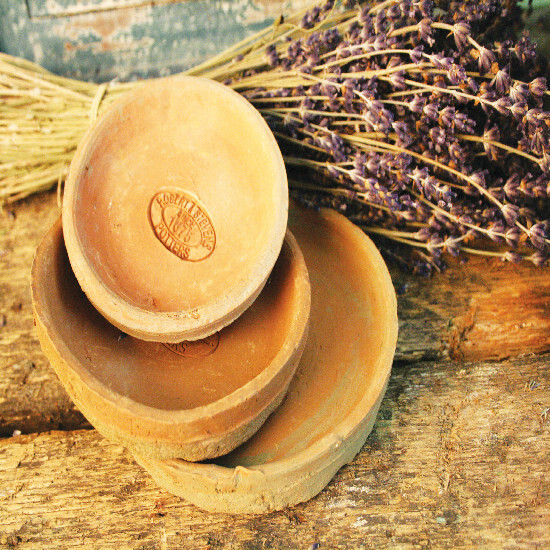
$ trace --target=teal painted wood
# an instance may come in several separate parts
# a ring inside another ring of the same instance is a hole
[[[155,2],[140,0],[3,0],[0,3],[0,50],[37,62],[53,72],[81,79],[102,82],[117,78],[122,80],[167,75],[189,67],[208,58],[234,43],[268,25],[284,9],[299,4],[300,0],[159,0]]]

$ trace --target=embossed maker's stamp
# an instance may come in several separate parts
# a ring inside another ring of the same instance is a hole
[[[185,357],[204,357],[212,354],[217,348],[219,344],[219,332],[200,340],[192,341],[183,341],[175,344],[169,343],[164,343],[163,345],[172,352]]]
[[[149,204],[149,220],[154,233],[158,239],[169,251],[183,260],[194,262],[205,260],[213,253],[216,245],[216,236],[213,224],[204,207],[193,197],[181,189],[174,187],[165,187],[158,191],[152,198]]]

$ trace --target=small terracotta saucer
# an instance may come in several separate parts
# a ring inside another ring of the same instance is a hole
[[[368,237],[340,214],[323,209],[320,214],[294,207],[290,212],[290,226],[303,252],[310,275],[312,298],[309,336],[300,364],[283,403],[250,440],[228,455],[207,463],[194,464],[181,460],[155,461],[136,455],[137,460],[163,488],[209,511],[231,513],[265,513],[307,500],[323,489],[340,467],[350,461],[360,449],[371,430],[389,378],[396,342],[398,329],[395,294],[389,274],[382,258]]]
[[[282,400],[297,366],[305,344],[310,304],[310,288],[304,259],[293,236],[288,231],[278,260],[261,294],[251,307],[234,323],[207,339],[171,344],[142,341],[126,335],[110,324],[95,310],[81,290],[72,272],[63,241],[60,221],[48,233],[37,250],[32,271],[32,292],[35,322],[42,348],[74,402],[93,425],[105,436],[142,454],[158,458],[184,457],[189,460],[200,460],[229,452],[253,434]]]
[[[113,324],[125,332],[143,340],[165,342],[200,339],[216,332],[236,319],[257,297],[278,257],[286,231],[288,204],[288,188],[284,164],[276,141],[261,115],[240,95],[222,84],[204,78],[178,76],[150,81],[125,95],[96,122],[81,141],[71,165],[64,192],[63,224],[66,247],[76,277],[92,304]]]

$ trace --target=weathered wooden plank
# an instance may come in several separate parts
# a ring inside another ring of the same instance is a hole
[[[108,443],[94,431],[56,432],[11,438],[0,442],[0,546],[23,548],[130,548],[237,549],[288,548],[305,549],[318,542],[321,549],[400,548],[547,548],[550,544],[550,475],[547,468],[550,457],[550,355],[524,357],[497,363],[424,362],[394,370],[374,431],[355,460],[339,472],[328,488],[314,499],[291,509],[265,516],[227,516],[206,513],[160,490],[122,447]]]
[[[305,5],[308,0],[156,0],[95,0],[91,1],[71,0],[60,0],[45,2],[41,0],[5,0],[0,3],[0,50],[37,62],[52,72],[85,80],[106,81],[116,78],[125,80],[171,74],[205,60],[269,24],[285,10]]]
[[[60,428],[83,427],[87,425],[81,414],[75,409],[41,350],[34,332],[30,294],[30,268],[35,250],[44,232],[59,216],[55,194],[51,193],[35,197],[12,210],[0,212],[0,436],[10,435],[15,430],[30,432]]]
[[[464,264],[456,263],[445,272],[429,280],[410,276],[394,269],[392,275],[398,295],[400,330],[396,359],[398,363],[449,357],[468,360],[497,359],[529,352],[550,351],[550,273],[530,265],[514,266],[481,259],[474,259]],[[15,429],[28,433],[53,429],[70,429],[87,425],[81,415],[75,410],[41,351],[34,332],[29,286],[30,268],[35,249],[42,236],[59,214],[54,193],[47,193],[27,200],[0,214],[0,435],[10,435]]]
[[[415,353],[422,358],[449,356],[458,360],[476,360],[501,359],[529,352],[542,352],[550,350],[550,272],[548,268],[541,269],[529,264],[512,265],[485,258],[471,258],[466,262],[453,261],[445,273],[435,276],[429,280],[408,276],[394,270],[392,276],[397,292],[400,323],[400,350],[395,358],[407,361],[413,358]]]

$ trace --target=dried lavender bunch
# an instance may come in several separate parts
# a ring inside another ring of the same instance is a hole
[[[515,40],[505,34],[517,6],[515,2],[469,1],[390,0],[355,4],[340,10],[329,0],[305,13],[298,24],[279,22],[284,32],[265,46],[265,58],[255,48],[235,58],[229,85],[240,91],[262,112],[282,146],[295,193],[303,202],[315,206],[328,205],[341,211],[366,230],[418,249],[412,268],[423,271],[442,267],[442,252],[457,255],[462,252],[495,256],[515,262],[525,258],[542,267],[548,260],[550,249],[550,113],[543,108],[548,95],[544,70],[527,35]]]
[[[406,260],[412,269],[423,272],[442,267],[442,254],[484,254],[515,262],[525,259],[544,266],[550,256],[550,116],[545,75],[547,71],[527,36],[516,37],[519,3],[514,0],[374,0],[353,3],[329,0],[291,15],[185,73],[221,80],[247,97],[267,119],[283,150],[293,192],[304,202],[316,207],[326,205],[339,209],[368,232],[390,240],[392,256],[401,245],[417,252]],[[100,86],[61,78],[21,60],[0,54],[0,72],[5,73],[0,86],[0,196],[13,200],[50,186],[61,178],[83,132],[97,114],[133,84]]]

